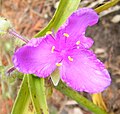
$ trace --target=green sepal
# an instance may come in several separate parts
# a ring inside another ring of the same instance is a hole
[[[51,79],[55,87],[56,86],[57,86],[60,80],[59,69],[57,68],[51,75]]]

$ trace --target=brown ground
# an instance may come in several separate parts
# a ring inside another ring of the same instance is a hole
[[[94,43],[93,49],[98,56],[105,64],[109,71],[110,71],[112,79],[112,83],[111,85],[103,94],[105,102],[107,105],[110,112],[114,112],[114,114],[120,114],[120,22],[116,23],[111,22],[111,19],[116,15],[120,14],[120,11],[116,11],[114,12],[109,14],[101,18],[99,22],[95,27],[91,28],[89,28],[86,35],[92,37],[95,41],[95,45]],[[35,1],[29,0],[3,0],[0,7],[0,14],[8,19],[12,22],[15,29],[21,34],[27,37],[31,38],[36,33],[44,27],[46,26],[53,14],[55,10],[55,5],[58,0],[33,0]],[[54,91],[53,96],[49,102],[51,103],[50,108],[51,114],[56,114],[57,111],[58,113],[59,114],[90,114],[90,112],[89,112],[80,106],[75,102],[69,99],[59,92],[55,90]],[[12,84],[5,81],[1,81],[1,79],[0,78],[1,83],[0,90],[0,114],[9,114],[10,111],[15,97],[16,95],[16,88],[18,91],[19,84],[16,84],[18,83],[12,81]],[[5,69],[9,67],[11,63],[10,56],[11,56],[13,51],[13,47],[14,39],[10,39],[9,40],[10,36],[5,36],[4,40],[3,37],[0,46],[2,47],[0,50],[2,54],[0,59],[2,60],[2,64]],[[96,1],[94,0],[90,0],[92,5],[92,1]],[[3,90],[7,93],[3,94]],[[2,84],[3,85],[5,86],[4,90],[3,88]],[[2,45],[3,43],[4,41],[4,46]],[[84,5],[84,2],[81,3]],[[14,95],[13,93],[14,90]]]

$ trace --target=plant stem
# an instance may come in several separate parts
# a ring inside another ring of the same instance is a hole
[[[99,7],[94,10],[98,13],[99,13],[115,5],[119,2],[120,2],[120,0],[112,0]]]
[[[74,100],[79,104],[85,107],[89,110],[95,113],[96,114],[106,114],[108,113],[98,107],[90,101],[88,100],[77,92],[73,90],[72,89],[67,87],[61,80],[58,85],[59,86],[55,86],[55,88],[67,96]]]
[[[20,35],[17,33],[15,33],[17,32],[12,29],[9,29],[8,33],[9,31],[9,35],[10,34],[20,39],[26,43],[28,43],[28,40],[24,38]]]

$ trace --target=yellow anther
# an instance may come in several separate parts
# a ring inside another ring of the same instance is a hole
[[[55,48],[55,46],[52,46],[51,52],[53,53]]]
[[[61,65],[62,67],[62,63],[56,63],[56,66],[60,67]]]
[[[69,34],[65,33],[63,35],[68,38],[69,36]]]
[[[80,43],[80,41],[78,41],[77,40],[76,45],[79,45]]]
[[[68,57],[69,61],[73,61],[73,58],[69,56]]]
[[[52,34],[52,31],[48,31],[47,30],[46,35]]]

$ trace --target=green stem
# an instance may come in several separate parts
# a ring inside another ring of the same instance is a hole
[[[120,2],[120,0],[112,0],[99,7],[94,10],[98,13],[99,13],[115,5],[119,2]]]
[[[98,107],[90,101],[88,100],[77,92],[73,90],[72,89],[67,87],[61,80],[58,85],[58,86],[55,87],[56,89],[60,91],[67,96],[74,100],[79,104],[85,107],[89,110],[95,113],[96,114],[106,114],[108,113]]]

